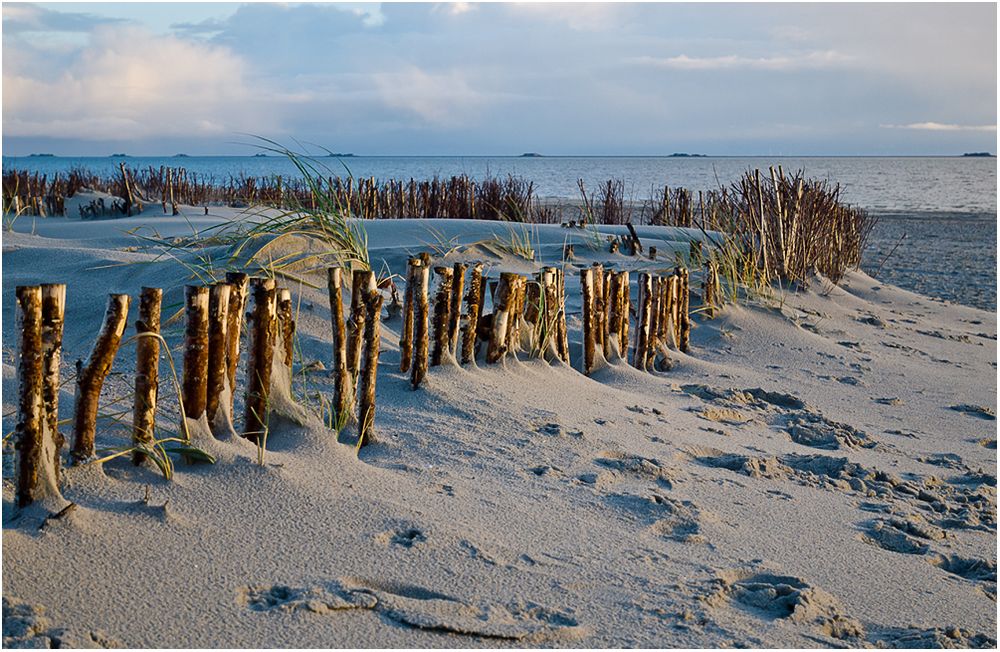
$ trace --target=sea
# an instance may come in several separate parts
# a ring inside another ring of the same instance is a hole
[[[515,175],[532,181],[538,197],[578,198],[580,179],[590,191],[609,179],[624,179],[627,199],[642,201],[664,185],[698,191],[728,186],[747,170],[781,166],[786,174],[802,170],[806,176],[840,184],[843,201],[866,209],[878,219],[861,267],[880,280],[936,298],[996,311],[997,287],[997,158],[977,157],[572,157],[522,156],[414,157],[324,156],[313,160],[323,174],[388,179],[424,179],[465,174],[474,177]],[[3,168],[25,169],[50,174],[81,167],[99,174],[113,175],[123,159],[129,167],[185,167],[189,173],[221,181],[233,176],[297,176],[293,162],[280,155],[261,156],[83,157],[38,156],[2,158]]]

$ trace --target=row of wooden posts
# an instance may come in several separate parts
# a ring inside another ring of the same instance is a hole
[[[475,362],[485,344],[485,361],[492,364],[524,350],[532,357],[570,362],[567,328],[564,269],[547,266],[532,278],[507,271],[494,280],[483,277],[483,263],[473,265],[466,290],[466,263],[432,267],[438,280],[431,315],[430,298],[431,255],[425,253],[409,260],[400,334],[400,372],[408,373],[414,390],[423,383],[429,366],[438,366],[450,359],[465,365]],[[249,334],[242,435],[261,446],[266,435],[274,369],[285,369],[291,378],[295,325],[291,292],[270,279],[230,271],[223,283],[185,287],[185,324],[180,403],[185,419],[204,422],[216,435],[232,431],[234,399],[245,309]],[[52,491],[58,492],[63,440],[58,428],[61,347],[66,300],[65,284],[17,287],[19,406],[17,428],[17,504],[24,506]],[[635,337],[630,339],[630,273],[594,265],[579,270],[583,303],[583,373],[591,375],[599,353],[606,359],[629,358],[638,369],[661,368],[668,355],[668,344],[686,353],[690,347],[689,271],[679,266],[668,276],[639,273]],[[338,424],[356,418],[359,447],[373,439],[376,383],[383,299],[371,270],[352,271],[349,317],[345,320],[343,302],[344,268],[327,269],[333,339],[334,413]],[[78,361],[71,450],[73,465],[94,459],[99,395],[125,333],[131,298],[128,294],[111,294],[98,338],[86,362]],[[132,434],[135,464],[141,464],[154,438],[159,382],[161,289],[145,287],[140,291],[136,336],[136,363]],[[720,302],[718,268],[709,262],[703,286],[703,303],[710,318]],[[492,297],[492,313],[484,314],[485,292]]]

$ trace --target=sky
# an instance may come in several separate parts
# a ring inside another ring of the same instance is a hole
[[[289,3],[3,3],[2,31],[2,142],[4,154],[109,155],[252,154],[249,134],[365,155],[655,155],[685,152],[718,155],[944,155],[997,150],[997,4],[785,4]]]

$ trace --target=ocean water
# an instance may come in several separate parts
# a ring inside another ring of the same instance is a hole
[[[809,176],[840,184],[844,201],[867,209],[880,218],[862,267],[885,281],[928,295],[996,311],[997,215],[997,158],[948,157],[749,157],[357,157],[315,159],[333,175],[404,179],[465,174],[475,177],[513,174],[533,181],[539,197],[579,198],[577,183],[580,178],[591,191],[608,179],[625,179],[627,199],[645,200],[653,189],[666,185],[704,191],[730,184],[746,170],[781,165],[787,173],[802,169]],[[234,176],[296,176],[292,163],[281,156],[191,157],[3,157],[3,168],[13,167],[51,174],[81,167],[111,176],[122,159],[131,167],[182,167],[201,176],[222,180]]]

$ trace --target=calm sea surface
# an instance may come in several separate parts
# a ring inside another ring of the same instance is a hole
[[[348,157],[317,159],[332,175],[404,179],[467,174],[473,177],[514,174],[533,181],[538,196],[578,198],[577,180],[582,178],[590,190],[608,179],[625,179],[627,195],[639,201],[648,198],[653,187],[671,186],[705,191],[732,182],[747,169],[781,165],[787,173],[801,169],[809,176],[841,184],[843,200],[865,208],[881,217],[862,265],[870,274],[879,269],[879,278],[921,293],[996,311],[997,219],[997,158],[902,157],[773,158],[567,157]],[[278,156],[244,157],[126,157],[129,167],[171,166],[220,180],[243,174],[249,176],[296,175],[295,167],[286,159]],[[53,173],[81,167],[111,176],[122,159],[107,157],[3,157],[3,166]]]

